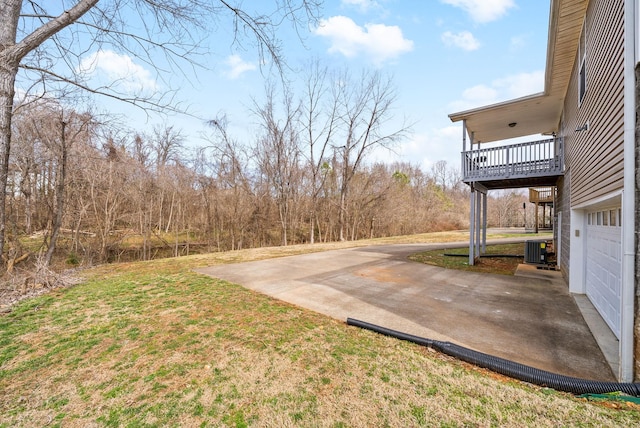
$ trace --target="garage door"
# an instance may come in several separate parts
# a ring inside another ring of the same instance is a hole
[[[587,216],[586,259],[586,292],[588,297],[617,337],[620,338],[621,314],[621,277],[622,271],[621,264],[622,260],[621,227],[621,209],[615,208],[590,212]]]

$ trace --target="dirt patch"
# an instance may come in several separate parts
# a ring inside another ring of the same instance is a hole
[[[517,269],[518,265],[523,262],[523,258],[516,258],[512,257],[508,258],[504,257],[484,257],[477,260],[475,264],[479,270],[484,272],[503,273],[508,273],[513,275]]]
[[[366,278],[372,279],[379,282],[388,283],[405,284],[409,284],[413,281],[409,278],[398,274],[393,270],[389,268],[367,268],[355,272],[356,275]]]

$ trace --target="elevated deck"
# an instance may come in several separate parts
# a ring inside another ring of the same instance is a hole
[[[529,188],[529,202],[539,204],[553,204],[555,199],[556,191],[556,187],[546,187],[542,188]]]
[[[488,189],[500,189],[526,187],[538,187],[555,186],[558,178],[563,175],[563,147],[561,139],[554,138],[545,140],[470,150],[462,153],[462,171],[463,181],[468,184],[478,183]]]

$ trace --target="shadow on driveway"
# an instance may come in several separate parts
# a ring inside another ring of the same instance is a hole
[[[474,273],[445,269],[409,261],[406,257],[416,252],[446,247],[441,244],[411,244],[407,245],[388,245],[330,251],[199,269],[198,272],[239,284],[281,300],[343,320],[350,317],[408,333],[437,340],[449,341],[489,354],[559,374],[593,380],[614,381],[614,377],[566,285],[561,279],[544,279]]]

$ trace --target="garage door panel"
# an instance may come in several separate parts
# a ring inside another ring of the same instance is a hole
[[[588,224],[587,228],[586,241],[586,269],[585,274],[587,295],[616,336],[620,337],[621,313],[621,303],[620,299],[621,293],[621,265],[622,261],[621,240],[621,228],[617,226],[605,226],[601,224]],[[589,219],[597,219],[595,213]]]

